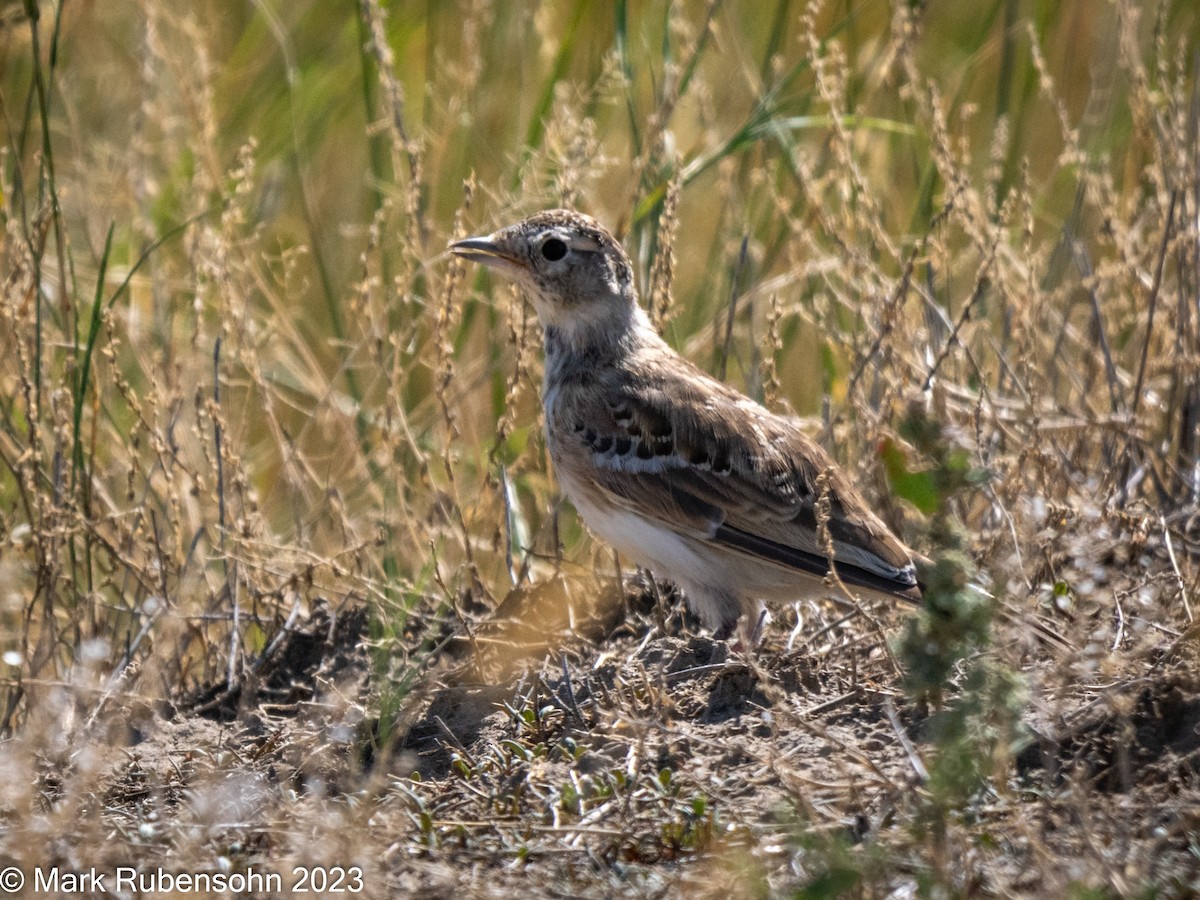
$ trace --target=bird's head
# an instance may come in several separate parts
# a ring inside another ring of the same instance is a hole
[[[570,210],[552,210],[539,213],[484,237],[471,237],[450,244],[451,251],[460,257],[492,267],[518,283],[532,302],[544,329],[555,329],[570,343],[584,344],[600,336],[620,336],[644,320],[638,309],[630,261],[613,235],[591,217]]]

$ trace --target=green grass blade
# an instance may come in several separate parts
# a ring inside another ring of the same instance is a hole
[[[107,233],[97,275],[88,332],[85,344],[82,362],[79,369],[74,399],[72,445],[72,456],[73,464],[71,485],[73,490],[78,485],[80,476],[84,467],[82,433],[82,417],[84,404],[88,393],[93,355],[102,323],[104,306],[103,293],[106,271],[111,251],[114,225],[110,223]]]
[[[574,55],[582,21],[590,5],[588,0],[577,0],[555,56],[551,69],[531,116],[524,143],[522,163],[514,168],[514,177],[511,187],[515,192],[520,186],[525,163],[531,157],[535,149],[540,146],[545,135],[546,121],[553,104],[556,85],[563,79]]]

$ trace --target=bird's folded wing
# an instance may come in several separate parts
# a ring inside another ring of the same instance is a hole
[[[817,504],[823,491],[829,502],[828,532],[838,575],[849,583],[899,595],[916,597],[919,589],[909,552],[886,528],[823,450],[791,422],[771,414],[705,375],[706,384],[664,384],[648,378],[607,392],[608,402],[597,397],[576,408],[578,423],[570,454],[589,470],[593,483],[613,502],[686,535],[710,541],[716,546],[822,577],[830,570],[828,555],[818,533]],[[699,396],[688,396],[689,386]]]

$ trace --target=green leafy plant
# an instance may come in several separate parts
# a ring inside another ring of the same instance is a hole
[[[925,763],[928,774],[916,821],[918,835],[933,835],[935,858],[940,859],[948,819],[971,816],[972,803],[990,787],[1007,777],[1008,767],[1024,736],[1021,717],[1027,697],[1023,677],[988,652],[997,601],[978,584],[978,574],[968,553],[965,532],[954,512],[954,499],[987,482],[989,473],[972,465],[968,451],[955,445],[939,424],[921,409],[912,409],[901,425],[901,434],[929,463],[918,471],[911,468],[895,444],[885,449],[884,460],[897,495],[922,501],[931,512],[926,533],[934,549],[932,561],[921,567],[924,584],[922,607],[909,623],[895,650],[905,669],[904,686],[911,701],[931,709],[921,734],[932,751]],[[940,866],[933,867],[933,878],[945,874]]]

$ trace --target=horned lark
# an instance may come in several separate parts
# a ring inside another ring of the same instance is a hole
[[[457,241],[450,248],[460,257],[489,266],[518,282],[534,305],[544,333],[545,369],[543,388],[546,436],[557,478],[589,528],[631,560],[680,585],[692,610],[720,637],[730,637],[741,615],[765,600],[791,600],[830,592],[825,580],[832,567],[842,582],[874,593],[915,600],[921,596],[911,552],[887,528],[829,456],[791,420],[772,413],[684,360],[655,331],[637,301],[630,261],[616,239],[594,219],[570,210],[545,211],[490,235]]]

